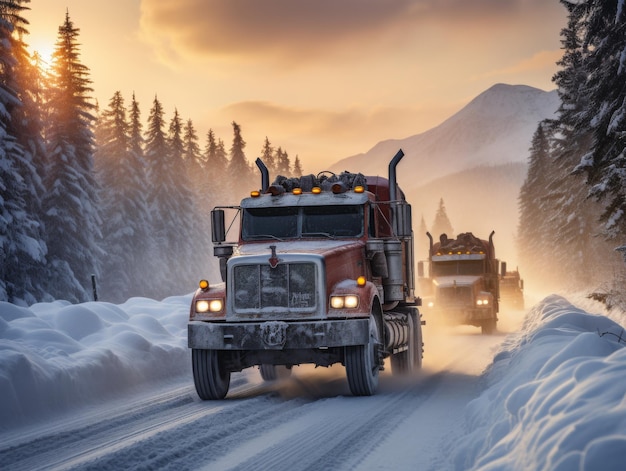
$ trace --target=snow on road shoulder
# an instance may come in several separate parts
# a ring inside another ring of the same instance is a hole
[[[490,470],[494,469],[609,470],[623,469],[626,452],[626,363],[625,334],[621,326],[604,316],[590,314],[573,306],[564,298],[553,295],[536,305],[529,313],[520,332],[507,337],[485,375],[486,390],[466,407],[466,421],[468,433],[460,444],[455,457],[455,467],[460,470],[471,469]]]
[[[186,343],[186,328],[191,295],[168,298],[160,302],[144,298],[132,298],[120,305],[98,302],[73,305],[63,301],[36,304],[27,309],[0,301],[0,429],[17,425],[90,402],[100,401],[109,394],[120,392],[147,381],[178,375],[189,370],[188,350]]]

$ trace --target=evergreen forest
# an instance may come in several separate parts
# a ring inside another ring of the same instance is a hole
[[[157,94],[144,110],[134,97],[117,92],[102,106],[94,100],[88,66],[81,62],[78,28],[67,13],[59,31],[51,66],[43,68],[40,57],[28,50],[28,0],[0,1],[0,300],[22,305],[60,299],[73,303],[89,301],[95,298],[92,280],[97,280],[98,299],[121,303],[133,295],[157,299],[192,292],[198,280],[215,272],[209,224],[209,209],[236,201],[251,188],[237,188],[237,182],[249,182],[258,177],[244,153],[246,145],[240,124],[232,122],[233,136],[228,145],[210,129],[199,131],[176,111],[167,117]],[[562,101],[556,119],[539,122],[529,150],[528,174],[519,194],[518,247],[526,278],[547,278],[562,288],[589,291],[591,296],[609,306],[624,305],[626,246],[626,6],[624,0],[589,0],[582,2],[561,1],[569,19],[561,32],[562,56],[553,80]],[[273,175],[300,176],[302,172],[297,155],[292,166],[288,153],[266,139],[262,149],[255,149]],[[442,199],[437,224],[450,226]]]

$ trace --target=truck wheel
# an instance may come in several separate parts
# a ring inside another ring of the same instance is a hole
[[[415,327],[415,332],[416,338],[414,352],[415,357],[414,362],[414,369],[421,369],[423,360],[423,348],[422,325],[420,316],[419,312],[412,312],[410,315],[412,320]]]
[[[261,376],[264,381],[274,381],[280,379],[284,379],[290,377],[292,370],[283,365],[279,365],[261,364],[259,368]]]
[[[369,396],[374,394],[378,386],[379,374],[379,363],[380,331],[374,316],[370,313],[369,324],[369,334],[368,343],[365,345],[350,346],[345,348],[345,364],[347,377],[350,389],[353,395],[358,396]]]
[[[409,332],[409,338],[407,350],[391,356],[390,361],[393,375],[404,374],[409,374],[421,368],[422,364],[422,346],[421,323],[418,313],[410,312],[407,320]]]
[[[496,329],[496,319],[490,319],[482,321],[481,327],[481,331],[483,335],[489,335],[493,334]]]
[[[197,393],[202,400],[216,400],[223,399],[226,395],[229,389],[231,373],[225,369],[220,358],[219,352],[215,350],[197,349],[192,349],[192,364],[194,381]]]

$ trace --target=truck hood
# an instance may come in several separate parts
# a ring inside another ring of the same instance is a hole
[[[445,276],[436,278],[432,281],[434,285],[440,288],[449,288],[455,286],[472,286],[479,282],[482,278],[480,276],[468,275],[458,275],[456,276]]]
[[[235,256],[242,256],[271,254],[270,246],[276,246],[276,251],[279,256],[282,253],[295,254],[299,253],[304,254],[315,254],[322,255],[337,251],[352,250],[365,247],[365,241],[350,239],[348,240],[304,239],[295,241],[265,241],[261,243],[252,243],[244,244],[236,248],[233,254]]]

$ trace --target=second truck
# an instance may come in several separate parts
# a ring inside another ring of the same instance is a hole
[[[422,323],[418,307],[420,300],[415,294],[413,238],[411,209],[396,181],[396,167],[404,155],[401,149],[390,162],[388,179],[348,173],[337,175],[326,172],[297,179],[285,179],[269,184],[269,172],[260,159],[256,162],[261,172],[261,188],[242,200],[239,206],[215,208],[212,213],[213,252],[219,259],[223,282],[212,285],[203,279],[192,300],[188,328],[188,345],[192,350],[193,377],[197,393],[203,399],[223,399],[227,394],[232,373],[258,365],[263,378],[271,380],[301,364],[328,366],[339,363],[345,366],[349,387],[353,395],[364,396],[375,394],[380,373],[389,357],[392,373],[408,373],[420,368],[422,361]],[[225,210],[237,211],[240,226],[237,242],[226,243]]]
[[[470,232],[458,234],[457,239],[450,239],[443,233],[435,243],[431,234],[427,233],[430,242],[429,251],[429,275],[424,277],[423,263],[419,262],[420,285],[424,293],[425,311],[429,319],[449,324],[462,324],[480,327],[485,335],[495,332],[498,319],[499,305],[499,277],[498,268],[499,262],[496,258],[492,232],[487,240],[476,237]]]

